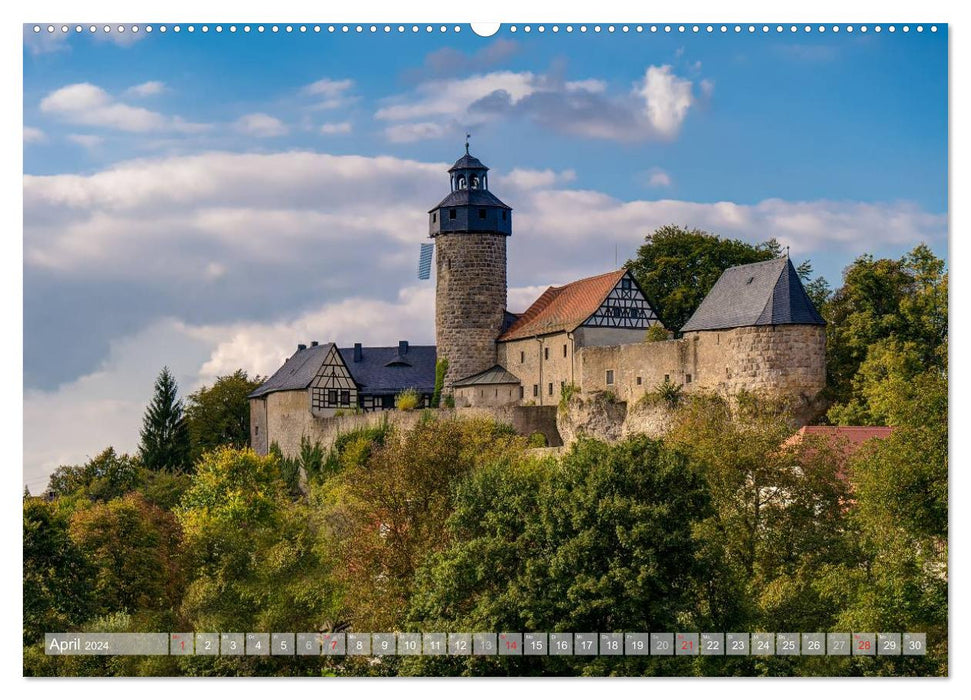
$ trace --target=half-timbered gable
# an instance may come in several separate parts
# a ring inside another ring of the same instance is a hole
[[[316,375],[311,382],[310,389],[311,410],[315,413],[319,413],[329,409],[350,408],[358,406],[358,388],[339,351],[334,345],[330,344],[329,349]]]
[[[630,272],[625,272],[593,314],[583,322],[582,326],[636,329],[644,330],[660,322],[649,302]]]

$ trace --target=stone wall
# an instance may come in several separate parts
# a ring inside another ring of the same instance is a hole
[[[531,403],[540,406],[558,405],[561,394],[562,383],[570,384],[574,382],[573,353],[573,343],[568,333],[564,332],[540,337],[501,342],[498,347],[498,362],[521,381],[523,388],[523,403]]]
[[[691,332],[681,339],[613,346],[580,348],[577,353],[577,375],[584,394],[611,391],[619,401],[634,402],[666,379],[688,391],[703,390],[732,395],[745,391],[802,402],[808,412],[825,385],[825,327],[810,325],[786,325],[748,327],[719,331]],[[613,385],[607,385],[607,370],[613,370]]]
[[[496,364],[496,341],[502,326],[506,301],[506,236],[502,234],[474,233],[450,233],[436,236],[436,338],[438,358],[446,357],[449,363],[445,381],[447,388],[453,382],[487,369]]]
[[[456,387],[454,391],[454,400],[456,408],[473,407],[505,407],[519,404],[520,398],[520,384],[495,384],[493,385],[479,385]]]
[[[422,417],[424,411],[381,411],[325,417],[313,416],[304,402],[309,400],[305,391],[274,392],[264,398],[251,400],[251,437],[254,450],[261,454],[267,454],[270,445],[275,441],[285,456],[291,457],[299,454],[301,438],[305,436],[321,445],[325,451],[330,449],[338,436],[364,428],[381,426],[385,420],[399,429],[408,430],[414,427]],[[445,419],[451,417],[485,417],[512,426],[517,433],[527,436],[537,432],[543,433],[552,448],[564,444],[557,430],[556,407],[509,406],[500,408],[429,409],[435,417]],[[261,426],[258,437],[254,432],[257,425],[264,426],[267,414],[269,418],[269,430]]]

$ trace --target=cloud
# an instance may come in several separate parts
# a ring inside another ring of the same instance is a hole
[[[33,56],[70,50],[70,46],[68,42],[69,32],[60,32],[60,26],[55,27],[53,32],[48,32],[48,25],[25,24],[23,30],[23,41],[25,47]],[[36,32],[33,31],[34,26],[40,26],[40,31]]]
[[[322,135],[332,135],[347,134],[352,131],[352,126],[350,122],[342,122],[324,123],[320,125],[319,130]]]
[[[343,106],[351,102],[354,98],[348,94],[355,82],[350,79],[343,79],[337,80],[329,78],[323,78],[302,88],[301,93],[306,96],[317,98],[318,100],[311,108],[317,110],[329,110]]]
[[[110,27],[110,31],[104,31],[102,27],[92,35],[97,41],[109,42],[121,47],[126,48],[147,37],[149,34],[140,28],[134,32],[131,26],[120,25]]]
[[[264,113],[252,113],[240,117],[234,124],[234,129],[241,133],[262,138],[275,137],[283,136],[288,133],[288,129],[284,123],[278,119]]]
[[[512,40],[500,38],[490,43],[472,54],[467,53],[451,47],[446,47],[433,51],[426,55],[421,69],[408,72],[406,78],[413,81],[418,81],[430,77],[449,77],[472,72],[479,72],[506,62],[520,51],[520,45]]]
[[[662,169],[658,168],[653,168],[646,173],[648,186],[653,187],[668,187],[672,185],[672,180],[669,174]]]
[[[102,145],[104,141],[104,138],[100,136],[88,134],[69,134],[66,138],[70,141],[88,150],[92,150],[96,149]]]
[[[554,71],[544,75],[527,72],[498,71],[459,79],[433,80],[419,84],[411,92],[390,98],[375,113],[376,119],[395,123],[384,130],[390,141],[400,142],[439,138],[458,132],[465,127],[506,118],[522,118],[566,134],[625,142],[675,139],[694,101],[694,85],[691,80],[677,76],[670,66],[648,66],[643,77],[627,92],[612,92],[605,81],[595,78],[570,81],[562,81]],[[710,84],[702,80],[701,90],[710,97]]]
[[[127,95],[138,97],[146,97],[160,94],[166,90],[165,84],[160,81],[148,81],[131,87],[126,90]]]
[[[24,143],[34,143],[46,141],[46,134],[40,129],[35,127],[25,126],[23,128],[23,139]]]
[[[550,169],[540,170],[533,170],[516,168],[507,174],[496,177],[494,189],[501,191],[508,187],[526,190],[545,188],[550,188],[557,184],[572,182],[576,177],[575,171],[569,170],[557,172]]]
[[[186,133],[194,133],[208,129],[207,125],[190,123],[177,116],[169,116],[139,107],[133,107],[117,100],[101,88],[90,83],[76,83],[51,92],[40,101],[40,108],[42,112],[62,119],[68,123],[107,128],[136,133],[172,131]]]

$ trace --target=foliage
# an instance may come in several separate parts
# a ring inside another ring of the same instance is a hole
[[[167,367],[163,367],[155,383],[154,395],[145,413],[141,433],[140,454],[143,465],[153,471],[183,472],[191,467],[191,455],[189,429],[183,411],[182,403],[177,397],[177,385],[174,377]]]
[[[659,342],[668,340],[671,338],[671,334],[665,328],[665,327],[659,324],[654,324],[649,327],[645,334],[645,342]]]
[[[69,534],[96,570],[91,580],[101,614],[121,611],[170,610],[177,607],[181,581],[176,553],[179,540],[179,529],[172,514],[149,503],[137,492],[76,512],[71,518]]]
[[[665,328],[677,330],[682,327],[713,286],[723,271],[729,267],[777,258],[782,254],[781,246],[773,239],[762,244],[754,245],[737,240],[725,239],[702,230],[667,224],[657,229],[645,238],[645,244],[638,249],[636,257],[625,264],[647,296]]]
[[[411,593],[414,571],[423,558],[443,545],[444,525],[450,509],[450,492],[456,480],[479,465],[516,458],[525,447],[523,438],[516,436],[509,427],[481,419],[449,419],[417,424],[411,431],[391,432],[384,445],[374,450],[365,464],[344,471],[340,476],[343,488],[341,565],[345,586],[355,594],[348,602],[353,624],[360,629],[390,629],[402,618]]]
[[[559,406],[559,410],[564,411],[567,409],[575,397],[579,397],[581,391],[579,386],[570,382],[569,384],[564,384],[561,388]]]
[[[245,447],[249,445],[250,415],[248,395],[263,383],[264,378],[256,375],[252,380],[244,370],[238,369],[233,374],[217,377],[212,386],[204,386],[189,396],[186,403],[185,416],[192,446],[192,460],[196,460],[205,452],[220,446]]]
[[[409,388],[398,394],[395,398],[395,408],[400,411],[411,411],[418,407],[421,398],[417,391],[414,389]]]
[[[528,439],[528,446],[532,448],[543,448],[548,446],[546,435],[541,432],[533,432]]]
[[[25,645],[43,639],[44,632],[73,628],[91,615],[95,602],[92,590],[87,584],[91,577],[91,568],[82,551],[69,537],[67,517],[52,504],[38,498],[28,497],[23,500],[23,638]]]
[[[683,398],[683,387],[670,381],[668,377],[653,389],[648,391],[638,400],[638,404],[662,404],[672,409],[676,408],[681,405]]]
[[[434,390],[431,402],[431,407],[436,408],[440,408],[441,399],[448,367],[448,359],[444,356],[437,359],[435,369],[435,377]]]
[[[444,399],[445,407],[449,409],[454,409],[455,407],[454,394],[447,394]]]
[[[72,496],[102,502],[117,498],[140,486],[143,481],[143,477],[138,459],[125,454],[119,456],[112,447],[108,447],[95,457],[78,466],[60,466],[50,477],[45,494],[50,498]]]
[[[947,362],[948,275],[943,262],[924,245],[920,245],[898,260],[876,259],[868,255],[861,256],[844,271],[844,284],[823,307],[823,314],[827,322],[827,367],[829,391],[835,404],[830,419],[837,422],[845,420],[876,420],[861,389],[878,373],[886,371],[905,381],[923,368],[945,370]],[[857,377],[861,369],[869,376]],[[903,357],[891,357],[902,352]]]
[[[330,568],[321,541],[319,524],[304,505],[291,503],[275,456],[260,457],[250,450],[218,449],[205,455],[198,465],[194,481],[176,514],[184,531],[183,556],[189,581],[180,611],[195,629],[314,629],[333,614],[334,586],[328,585]]]

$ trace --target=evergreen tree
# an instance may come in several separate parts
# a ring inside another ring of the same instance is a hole
[[[140,452],[144,466],[152,471],[162,471],[179,472],[186,471],[190,465],[190,441],[188,425],[184,416],[182,403],[177,397],[177,383],[168,368],[164,367],[156,380],[153,398],[145,413],[141,434]]]

